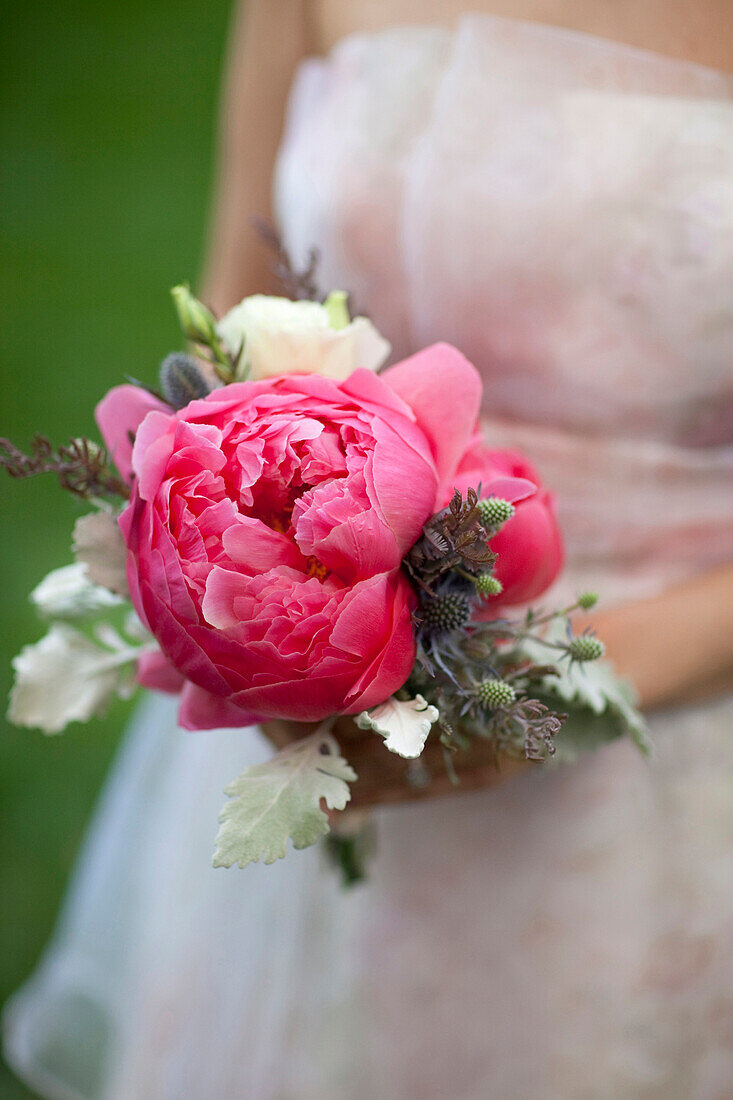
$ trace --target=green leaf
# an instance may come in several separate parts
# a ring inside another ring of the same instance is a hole
[[[222,809],[213,862],[215,867],[229,867],[237,862],[241,868],[262,858],[267,865],[285,856],[288,837],[296,849],[308,848],[329,831],[327,814],[319,807],[322,799],[329,809],[343,810],[350,798],[349,782],[357,778],[356,773],[341,756],[338,744],[330,734],[321,731],[308,738],[291,744],[266,763],[252,766],[226,787],[225,792],[231,799]]]

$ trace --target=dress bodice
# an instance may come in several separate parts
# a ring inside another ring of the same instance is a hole
[[[320,250],[322,287],[344,286],[392,342],[396,357],[441,338],[455,343],[484,375],[486,428],[491,439],[525,448],[558,496],[569,552],[569,584],[591,577],[611,597],[650,590],[731,557],[733,541],[733,77],[573,32],[485,16],[467,16],[452,30],[411,27],[348,37],[325,59],[307,60],[296,79],[276,179],[276,205],[285,241],[298,261],[315,245]]]

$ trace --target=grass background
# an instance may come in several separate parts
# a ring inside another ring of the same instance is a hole
[[[219,78],[231,0],[210,0],[204,5],[186,0],[130,0],[126,3],[72,0],[56,5],[26,0],[7,9],[3,25],[4,55],[0,85],[0,317],[0,433],[24,445],[35,430],[61,443],[74,435],[94,433],[92,410],[99,397],[127,374],[154,381],[158,361],[180,342],[167,291],[176,281],[195,278],[201,263],[213,162]],[[57,739],[3,725],[0,729],[0,1003],[29,974],[48,936],[87,820],[130,707],[119,703],[104,720],[73,727]],[[28,606],[27,593],[51,569],[69,562],[72,522],[83,510],[50,479],[20,482],[0,477],[2,624],[0,635],[0,697],[5,700],[10,682],[10,661],[21,645],[37,639],[43,631]],[[0,1068],[1,1100],[32,1097],[3,1064]]]

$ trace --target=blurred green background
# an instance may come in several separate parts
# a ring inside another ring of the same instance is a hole
[[[73,0],[57,5],[26,0],[5,10],[0,121],[0,286],[2,387],[0,433],[23,445],[36,430],[61,443],[74,435],[93,433],[93,408],[100,395],[128,374],[154,382],[158,360],[180,342],[167,289],[180,279],[195,279],[202,259],[213,165],[218,89],[231,1],[210,0],[203,5],[186,0],[131,0],[124,4]],[[90,811],[130,709],[119,703],[104,720],[75,726],[56,738],[2,724],[0,732],[0,1003],[29,974],[48,936]],[[1,476],[3,623],[0,639],[0,697],[7,698],[12,655],[44,632],[28,606],[27,593],[49,570],[71,561],[70,538],[74,518],[84,510],[50,478],[21,483]],[[0,1098],[10,1100],[33,1096],[1,1065]]]

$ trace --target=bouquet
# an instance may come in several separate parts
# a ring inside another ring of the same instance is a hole
[[[603,644],[590,630],[576,631],[576,617],[596,603],[595,593],[581,593],[573,606],[551,611],[525,609],[553,582],[562,565],[562,545],[552,499],[529,461],[517,452],[492,449],[477,430],[482,388],[478,373],[457,349],[439,343],[378,374],[391,349],[368,319],[349,316],[346,294],[334,292],[324,301],[252,296],[219,320],[182,285],[172,291],[190,353],[173,353],[161,364],[158,390],[132,380],[111,390],[97,406],[96,418],[105,446],[81,438],[57,449],[37,435],[28,454],[0,440],[0,461],[15,478],[54,471],[63,487],[91,507],[73,527],[74,563],[54,571],[30,595],[49,632],[17,656],[9,715],[14,723],[54,733],[99,714],[115,695],[128,696],[136,686],[180,695],[179,724],[189,731],[262,724],[278,750],[269,762],[248,768],[228,786],[213,858],[216,866],[273,861],[326,835],[336,810],[481,785],[498,769],[571,756],[585,745],[627,733],[646,751],[646,732],[629,690],[602,659]]]

